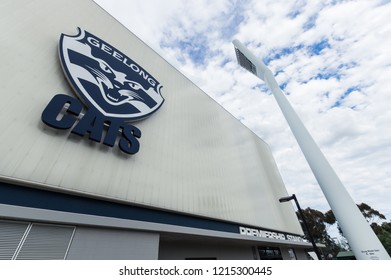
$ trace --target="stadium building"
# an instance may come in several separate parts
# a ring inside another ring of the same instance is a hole
[[[305,259],[312,245],[301,238],[303,233],[291,203],[278,203],[280,198],[288,195],[268,145],[94,2],[89,0],[35,1],[3,0],[0,11],[1,49],[0,128],[0,259],[152,259]]]

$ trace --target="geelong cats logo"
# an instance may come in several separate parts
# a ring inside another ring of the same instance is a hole
[[[134,154],[139,150],[139,144],[137,138],[141,138],[141,132],[128,122],[146,118],[160,108],[164,101],[161,93],[162,85],[149,73],[134,61],[108,43],[86,31],[79,29],[79,34],[75,36],[62,35],[60,39],[59,48],[60,61],[66,77],[79,98],[87,105],[88,109],[83,115],[83,106],[80,101],[67,95],[59,94],[54,96],[42,114],[42,121],[52,127],[60,129],[74,128],[70,131],[81,136],[88,134],[90,139],[98,142],[102,141],[104,126],[107,130],[102,143],[109,146],[114,145],[118,131],[122,132],[122,138],[119,142],[119,146],[125,153]]]
[[[147,117],[158,109],[162,104],[164,100],[160,92],[162,87],[156,79],[140,66],[131,59],[107,43],[93,35],[81,29],[80,34],[75,37],[68,36],[63,34],[60,40],[59,50],[62,66],[67,77],[79,97],[89,105],[94,107],[105,116],[127,120],[136,120]]]

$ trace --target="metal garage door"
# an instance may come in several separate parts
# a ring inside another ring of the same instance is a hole
[[[59,259],[65,259],[67,252],[75,230],[75,226],[69,226],[45,224],[10,221],[4,221],[0,221],[0,259],[7,260],[16,259],[31,260],[36,259],[40,260]]]

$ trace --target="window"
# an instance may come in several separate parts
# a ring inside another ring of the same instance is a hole
[[[297,260],[297,257],[294,249],[293,248],[289,248],[288,251],[289,256],[291,260]]]
[[[258,247],[258,250],[260,257],[261,260],[283,260],[280,249],[277,247]]]

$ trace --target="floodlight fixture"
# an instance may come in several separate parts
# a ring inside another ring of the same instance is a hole
[[[372,259],[390,259],[390,257],[351,197],[333,169],[292,107],[278,85],[272,73],[263,62],[252,53],[238,40],[233,41],[238,62],[244,68],[261,79],[267,84],[275,98],[297,141],[332,210],[357,259],[369,260]]]
[[[284,197],[280,198],[279,201],[280,203],[292,201],[290,200],[294,199],[294,195],[286,197]]]

